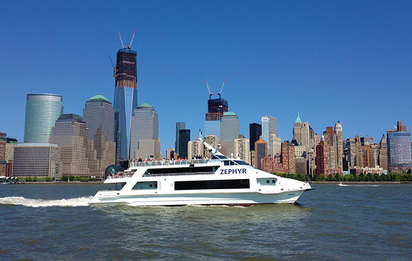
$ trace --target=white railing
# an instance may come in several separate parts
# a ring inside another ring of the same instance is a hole
[[[171,173],[163,173],[155,174],[146,172],[143,176],[146,177],[150,177],[167,176],[176,176],[193,175],[212,175],[216,172],[211,171],[209,172],[189,172]]]
[[[156,161],[158,160],[150,161],[146,161],[142,162],[132,161],[130,162],[130,166],[131,168],[136,167],[157,166],[161,166],[176,165],[198,164],[204,164],[208,162],[210,160],[208,159],[197,159],[193,160],[164,160]]]
[[[134,175],[130,173],[125,173],[121,172],[113,175],[106,176],[108,177],[105,179],[109,179],[124,178],[130,178]]]

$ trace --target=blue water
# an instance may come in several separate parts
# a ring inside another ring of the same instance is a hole
[[[144,259],[163,260],[344,260],[412,260],[412,184],[404,184],[353,185],[345,186],[315,184],[316,190],[305,193],[298,201],[299,205],[282,204],[245,207],[203,207],[197,206],[175,207],[138,207],[118,206],[114,207],[90,206],[86,203],[103,185],[89,184],[67,185],[4,185],[0,186],[0,214],[2,225],[0,232],[0,260],[140,260]]]

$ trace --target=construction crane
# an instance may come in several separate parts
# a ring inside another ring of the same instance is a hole
[[[109,54],[108,56],[113,68],[113,75],[116,79],[117,75],[117,69],[114,64]]]
[[[221,98],[221,93],[222,93],[225,82],[225,78],[222,84],[220,92],[218,94],[219,98]]]
[[[135,34],[135,30],[134,33],[133,33],[131,41],[128,48],[131,49],[133,41]]]
[[[118,32],[121,43],[123,49],[125,49],[124,43],[123,43],[121,35],[119,31]]]
[[[210,87],[207,81],[204,82],[206,82],[206,86],[208,90],[209,94],[209,99],[211,99],[211,98],[213,94],[214,93],[210,91]]]

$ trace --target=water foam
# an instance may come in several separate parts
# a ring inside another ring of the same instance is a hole
[[[51,200],[33,199],[21,197],[3,197],[5,198],[0,198],[0,204],[7,205],[20,205],[28,207],[77,207],[88,206],[90,201],[92,197],[84,197],[64,199],[55,200]]]
[[[343,184],[341,183],[337,185],[341,186],[345,186],[350,187],[348,186],[355,187],[378,187],[381,185],[377,185],[375,184],[376,185],[369,184],[371,185],[367,184],[353,184],[351,185],[347,184]]]

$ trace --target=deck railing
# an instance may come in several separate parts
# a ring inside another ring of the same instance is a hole
[[[172,160],[148,161],[140,162],[134,161],[130,162],[130,167],[136,167],[155,166],[174,165],[178,165],[197,164],[204,164],[208,162],[210,160],[208,159],[197,159],[193,160]]]

